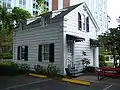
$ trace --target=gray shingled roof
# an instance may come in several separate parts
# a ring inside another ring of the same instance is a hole
[[[50,19],[52,20],[59,19],[57,18],[63,17],[73,10],[80,5],[84,3],[80,3],[81,4],[74,5],[66,8],[62,8],[67,10],[64,11],[61,11],[61,13]],[[38,23],[42,20],[39,18],[38,19],[34,21],[29,24],[28,25],[28,26],[34,24]],[[45,13],[38,16],[43,16],[48,14],[52,14],[52,11]]]

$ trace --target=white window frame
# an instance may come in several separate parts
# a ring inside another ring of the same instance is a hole
[[[49,48],[50,50],[49,44],[43,44],[42,47],[42,60],[45,62],[49,62]]]
[[[22,57],[23,54],[24,56],[25,52],[25,46],[20,46],[20,60],[25,60],[25,57]]]
[[[86,18],[84,14],[82,14],[82,20],[81,18],[82,22],[82,31],[86,31]]]

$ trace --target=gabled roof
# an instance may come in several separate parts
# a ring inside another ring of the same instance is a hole
[[[62,9],[64,10],[60,12],[61,13],[50,19],[54,20],[58,18],[63,17],[76,8],[80,5],[84,3],[82,3],[68,7]],[[28,24],[29,25],[37,23],[38,23],[42,20],[39,18],[38,19]],[[45,13],[38,16],[39,17],[44,16],[50,14],[52,14],[52,11]],[[61,10],[56,10],[59,12]]]
[[[52,14],[54,14],[54,11],[52,11],[39,15],[40,16],[36,18],[38,19],[34,19],[36,20],[32,22],[27,25],[27,26],[39,23],[41,21],[41,17],[44,16],[50,15],[51,17],[49,18],[53,21],[57,19],[63,18],[63,17],[76,8],[81,5],[84,4],[85,7],[88,15],[90,16],[90,18],[97,30],[101,30],[100,29],[98,25],[91,12],[86,4],[87,3],[82,2],[84,3],[82,3],[75,5],[65,8],[64,8],[60,10],[55,11],[57,12],[61,12],[59,13],[53,17],[52,18]]]
[[[61,13],[57,15],[52,19],[54,19],[58,18],[63,17],[76,8],[82,4],[84,3],[82,3],[68,7],[62,9],[66,9],[66,10],[61,12]]]

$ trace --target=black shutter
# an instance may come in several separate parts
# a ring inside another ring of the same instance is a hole
[[[17,60],[20,60],[20,46],[18,46],[17,49]]]
[[[38,61],[42,62],[42,45],[39,45],[38,56]]]
[[[49,62],[54,62],[54,43],[51,43],[49,46]]]
[[[81,15],[78,11],[78,28],[80,31],[82,27],[81,16]]]
[[[89,32],[89,17],[87,17],[86,20],[86,31]]]
[[[28,61],[28,46],[25,46],[24,56],[24,60],[27,61]]]

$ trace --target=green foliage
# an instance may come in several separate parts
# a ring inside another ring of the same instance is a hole
[[[42,13],[44,13],[48,12],[48,11],[45,4],[44,5],[45,0],[36,0],[37,3],[42,11]]]
[[[38,64],[37,63],[34,67],[36,73],[41,74],[46,74],[47,73],[45,69],[44,70],[43,66],[41,66]]]
[[[99,55],[99,65],[100,67],[105,66],[107,66],[107,62],[106,64],[104,55]]]
[[[26,18],[31,18],[31,14],[27,11],[17,7],[14,7],[12,11],[12,16],[13,20],[15,20],[17,24],[18,25],[24,21],[28,19]]]
[[[0,75],[12,75],[18,72],[18,65],[12,62],[8,61],[4,61],[0,62]]]
[[[30,65],[29,65],[25,63],[21,63],[20,65],[19,63],[19,68],[21,73],[28,73],[30,70]]]
[[[13,12],[8,12],[6,7],[4,7],[0,6],[0,49],[4,47],[10,47],[8,51],[5,53],[10,53],[11,50],[12,52],[12,45],[13,37],[13,33],[12,32],[14,27],[14,23],[12,22],[16,22],[16,25],[19,26],[20,24],[21,23],[26,20],[31,17],[31,15],[28,11],[21,9],[17,7],[16,7],[11,11]],[[2,59],[4,59],[5,56],[6,59],[6,54],[4,57],[4,55],[0,55],[0,58],[3,57]]]
[[[0,53],[0,59],[12,59],[12,55],[9,53]]]
[[[48,65],[47,70],[47,74],[52,77],[55,76],[57,76],[59,74],[60,70],[55,66],[51,63],[51,64]]]
[[[46,70],[45,68],[44,70],[43,66],[41,66],[38,64],[34,66],[35,72],[39,74],[44,74],[49,76],[52,77],[58,76],[60,71],[57,67],[52,64],[49,64]]]
[[[99,36],[99,40],[102,47],[103,46],[106,50],[110,51],[113,56],[114,60],[114,66],[117,67],[117,60],[115,56],[118,55],[120,56],[120,36],[119,38],[120,34],[120,30],[117,29],[119,28],[111,28],[110,27],[109,32],[104,33],[104,34]]]

